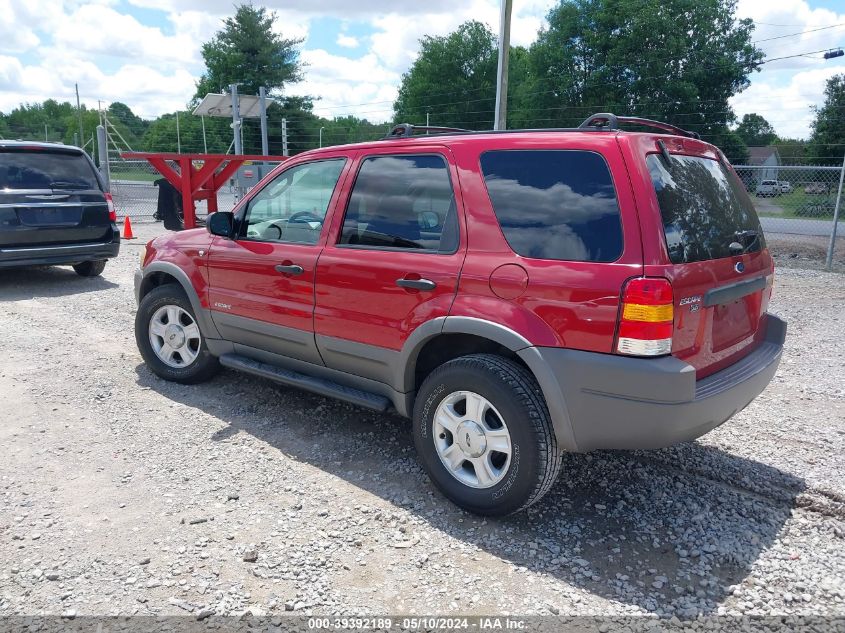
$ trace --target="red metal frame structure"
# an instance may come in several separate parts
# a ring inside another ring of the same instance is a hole
[[[185,228],[196,228],[195,200],[207,200],[208,213],[217,212],[217,192],[234,174],[244,162],[284,162],[288,157],[278,156],[214,154],[191,154],[131,152],[120,154],[124,159],[145,159],[182,194],[183,201],[184,223]],[[178,171],[169,166],[168,161],[176,162],[179,167]],[[193,162],[202,162],[202,167],[196,168]]]

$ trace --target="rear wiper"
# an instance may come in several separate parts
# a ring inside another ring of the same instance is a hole
[[[67,181],[63,181],[54,181],[49,183],[49,187],[55,189],[82,189],[87,188],[87,185],[77,182]]]
[[[730,242],[729,249],[732,254],[741,254],[748,251],[753,246],[756,244],[759,238],[759,233],[755,230],[744,230],[740,231],[736,231],[734,235],[739,241]]]

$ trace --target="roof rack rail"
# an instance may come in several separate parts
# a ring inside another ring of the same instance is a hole
[[[434,126],[419,126],[406,123],[402,123],[394,126],[385,136],[384,139],[408,138],[414,136],[415,132],[420,131],[440,133],[457,132],[465,133],[474,131],[461,128]]]
[[[579,125],[579,129],[593,128],[614,130],[618,130],[620,123],[625,124],[632,124],[659,129],[673,134],[692,138],[699,139],[700,135],[696,132],[688,131],[670,124],[645,118],[626,116],[618,116],[611,113],[598,113],[592,115],[586,119]]]

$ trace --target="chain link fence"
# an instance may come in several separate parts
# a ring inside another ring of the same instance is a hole
[[[764,229],[767,241],[775,254],[790,258],[810,260],[814,262],[818,260],[841,267],[845,264],[845,224],[841,207],[845,202],[841,195],[843,168],[831,166],[796,166],[772,165],[754,166],[734,165],[735,169],[754,203]],[[834,218],[836,214],[838,220],[834,239]],[[840,206],[837,215],[837,200]]]

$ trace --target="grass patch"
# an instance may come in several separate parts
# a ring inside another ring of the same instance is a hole
[[[113,180],[126,180],[152,182],[164,176],[156,172],[154,173],[141,169],[112,169],[110,175]]]

